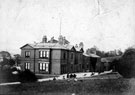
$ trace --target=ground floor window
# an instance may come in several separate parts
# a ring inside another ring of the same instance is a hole
[[[30,69],[30,64],[31,63],[27,62],[25,64],[25,69]]]
[[[44,71],[48,72],[49,70],[49,63],[47,62],[42,62],[44,63],[39,63],[39,69],[40,71]]]

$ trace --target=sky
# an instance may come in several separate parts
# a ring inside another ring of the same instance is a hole
[[[80,44],[78,43],[83,42],[84,44],[84,49],[90,48],[94,46],[95,45],[96,46],[101,50],[107,51],[116,49],[120,49],[123,50],[133,45],[135,45],[135,21],[134,17],[135,13],[135,1],[133,0],[0,0],[0,51],[2,50],[6,50],[12,53],[20,53],[20,47],[28,43],[41,42],[43,36],[46,35],[49,40],[53,35],[55,39],[58,39],[61,30],[61,34],[67,38],[70,42],[71,45]],[[61,23],[61,29],[60,27],[60,21]]]

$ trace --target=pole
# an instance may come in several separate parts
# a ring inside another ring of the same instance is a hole
[[[59,13],[60,21],[60,33],[59,33],[61,36],[61,32],[62,20],[61,13]]]

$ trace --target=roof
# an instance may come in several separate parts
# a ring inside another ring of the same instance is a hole
[[[120,56],[116,56],[114,57],[109,57],[101,58],[101,62],[111,62],[116,59],[120,59],[122,57]]]
[[[65,49],[67,48],[63,45],[61,45],[57,43],[38,43],[36,44],[29,44],[31,47],[36,48],[48,48],[49,49],[50,48],[61,49]]]
[[[90,54],[90,57],[100,58],[98,57],[101,57],[95,54]]]
[[[96,58],[100,58],[101,57],[95,54],[89,54],[83,53],[84,56]]]
[[[67,44],[65,45],[61,45],[58,43],[37,43],[33,44],[27,44],[21,47],[21,49],[27,46],[30,46],[32,48],[39,49],[37,48],[42,48],[51,49],[49,48],[54,49],[63,49],[67,50],[76,49],[74,50],[78,51],[82,49],[81,48],[79,49],[76,50],[77,49],[72,45]]]
[[[58,43],[58,40],[54,39],[52,39],[47,42],[51,43]]]
[[[79,47],[75,47],[76,52],[77,51],[81,51],[84,52],[83,48]]]
[[[82,54],[85,56],[89,57],[91,56],[85,53]]]

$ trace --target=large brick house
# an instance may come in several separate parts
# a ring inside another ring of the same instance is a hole
[[[83,46],[81,45],[77,46],[70,45],[68,40],[64,39],[66,38],[60,35],[58,39],[59,40],[55,40],[53,36],[51,39],[52,40],[47,41],[47,37],[45,35],[42,39],[42,42],[38,43],[31,44],[27,44],[21,47],[21,62],[20,66],[21,66],[23,70],[28,69],[35,73],[53,74],[59,74],[68,73],[79,72],[83,71],[82,65],[83,61],[83,51],[84,53]]]

